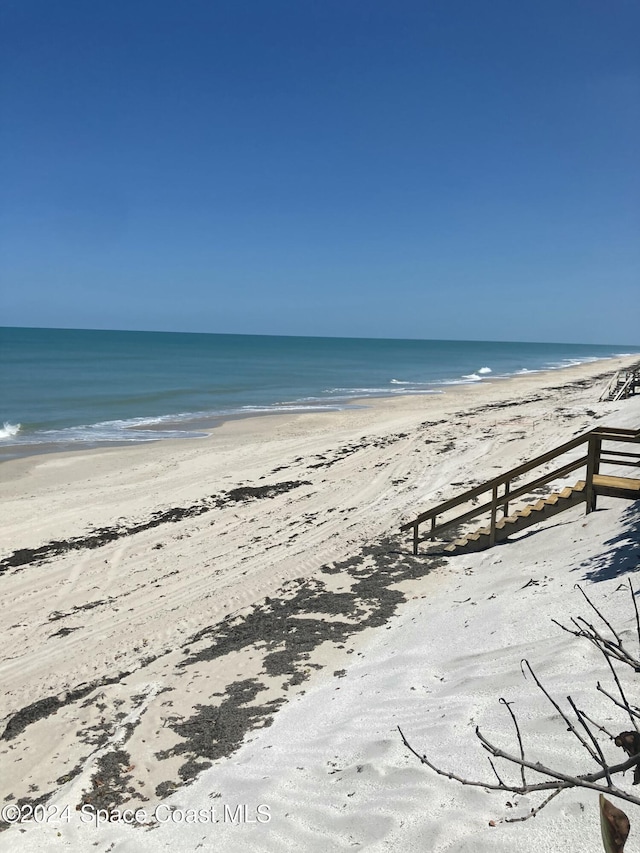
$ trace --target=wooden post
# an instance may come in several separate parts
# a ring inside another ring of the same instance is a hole
[[[413,528],[413,552],[414,556],[418,554],[418,524],[415,524]]]
[[[586,483],[586,514],[588,514],[596,509],[597,501],[597,495],[594,488],[593,481],[593,476],[599,473],[602,439],[600,436],[592,435],[589,437],[587,462]]]
[[[505,489],[504,496],[506,497],[509,495],[510,491],[510,481],[507,481],[505,485]],[[508,515],[508,502],[504,502],[506,503],[503,506],[503,517],[507,517]]]
[[[490,547],[495,544],[496,536],[496,523],[498,490],[498,486],[494,484],[492,491],[491,519],[490,526]]]

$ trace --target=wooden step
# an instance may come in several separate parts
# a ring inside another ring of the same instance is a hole
[[[603,495],[631,499],[640,499],[640,478],[631,478],[615,476],[601,475],[598,474],[593,476],[593,483],[594,489],[598,495]]]
[[[495,538],[496,543],[504,541],[509,536],[571,507],[584,500],[585,481],[579,481],[572,487],[566,487],[560,492],[554,492],[546,498],[538,500],[535,504],[530,504],[510,515],[502,518],[496,522]],[[444,547],[444,551],[451,554],[462,550],[469,551],[483,550],[490,547],[490,527],[484,526],[450,543]]]
[[[529,505],[523,509],[516,512],[516,516],[521,518],[525,518],[530,516],[533,511],[534,507],[531,505]]]

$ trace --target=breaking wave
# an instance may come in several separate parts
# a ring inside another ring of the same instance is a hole
[[[15,436],[19,433],[21,426],[20,424],[12,424],[8,422],[4,422],[2,429],[0,429],[0,440],[5,439],[11,438]]]

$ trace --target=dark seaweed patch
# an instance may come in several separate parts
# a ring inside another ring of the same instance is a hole
[[[329,468],[338,462],[358,451],[366,449],[370,447],[381,448],[387,447],[402,439],[409,437],[409,433],[399,433],[381,437],[367,439],[364,435],[361,440],[337,449],[334,453],[332,459],[322,454],[310,457],[321,461],[308,464],[309,469]]]
[[[239,747],[247,731],[261,725],[269,725],[271,717],[285,699],[273,700],[262,706],[249,705],[265,687],[255,679],[248,679],[227,685],[224,699],[219,706],[195,705],[196,713],[184,722],[173,724],[172,729],[184,740],[170,749],[155,754],[161,760],[174,756],[187,754],[191,756],[179,769],[178,774],[183,782],[188,782],[209,766],[213,760],[226,756]],[[158,786],[164,791],[171,782]],[[202,761],[195,760],[193,756],[206,759]]]
[[[96,809],[112,809],[116,807],[138,793],[134,787],[127,784],[133,777],[129,774],[132,769],[129,753],[122,749],[118,749],[106,753],[96,761],[96,771],[91,780],[92,786],[91,790],[83,795],[81,802],[77,808],[90,804]]]
[[[114,676],[110,676],[99,679],[68,692],[62,699],[57,696],[49,696],[28,705],[13,714],[9,719],[0,740],[11,740],[17,736],[30,725],[55,713],[62,707],[82,699],[98,687],[117,683],[132,673],[126,671]]]
[[[57,637],[62,637],[67,636],[71,633],[79,629],[82,626],[72,627],[64,627],[50,635],[50,638]]]
[[[183,646],[186,656],[179,666],[184,668],[251,647],[265,649],[263,664],[264,673],[273,677],[289,676],[282,689],[300,684],[310,676],[310,653],[323,642],[330,641],[339,646],[349,637],[365,629],[382,625],[393,615],[406,596],[399,590],[389,588],[403,580],[422,577],[444,562],[436,557],[415,557],[399,550],[395,539],[387,538],[364,548],[357,556],[322,567],[321,573],[327,575],[343,574],[351,578],[349,591],[330,591],[321,578],[300,579],[277,598],[266,598],[264,603],[241,617],[230,617],[193,635]],[[254,678],[226,685],[223,701],[217,705],[198,706],[196,715],[185,721],[171,721],[168,726],[184,740],[171,749],[157,754],[158,759],[184,754],[190,759],[179,771],[180,778],[187,782],[197,771],[199,759],[211,761],[230,754],[239,747],[246,732],[261,725],[268,725],[284,699],[247,707],[264,687]],[[177,783],[164,782],[156,793],[160,796],[174,789]],[[189,649],[209,639],[211,643],[195,652]]]
[[[33,810],[37,806],[45,804],[47,800],[51,797],[53,792],[48,792],[36,798],[24,797],[16,799],[11,794],[5,798],[5,801],[11,802],[19,807],[30,806]],[[8,822],[0,819],[0,832],[4,831],[14,824]]]
[[[72,615],[78,612],[89,610],[110,603],[116,599],[110,598],[107,600],[98,600],[75,606],[68,612],[54,611],[48,616],[48,621],[57,621]]]
[[[176,779],[159,784],[156,794],[164,797],[195,777],[215,759],[231,754],[239,747],[247,731],[270,724],[274,714],[284,701],[288,688],[305,682],[312,668],[320,666],[309,659],[312,651],[323,642],[330,641],[343,648],[347,638],[367,628],[383,625],[405,599],[404,593],[392,587],[401,581],[426,575],[443,561],[432,556],[415,557],[401,550],[399,538],[390,537],[365,547],[355,556],[322,567],[316,578],[302,578],[289,582],[272,597],[242,616],[229,617],[192,635],[182,646],[183,659],[178,666],[183,668],[252,646],[263,655],[263,671],[269,676],[283,678],[281,697],[260,705],[253,701],[265,687],[257,678],[230,683],[215,704],[196,706],[194,715],[185,720],[174,717],[166,725],[179,736],[180,742],[156,757],[185,756]],[[120,748],[103,757],[92,781],[92,789],[82,801],[107,808],[141,794],[132,788],[129,755]],[[9,720],[1,739],[10,741],[34,722],[55,713],[65,705],[85,698],[98,687],[120,682],[130,671],[77,687],[62,697],[46,697],[16,712]],[[78,733],[78,737],[94,749],[107,743],[107,725],[91,727]],[[345,575],[345,590],[331,591],[322,578]],[[60,780],[76,776],[80,769],[74,768]],[[127,727],[128,738],[134,727]]]
[[[193,518],[231,503],[263,498],[271,498],[303,485],[311,485],[310,481],[288,481],[269,485],[254,487],[249,486],[239,487],[217,496],[212,496],[186,507],[177,507],[152,513],[148,520],[137,523],[96,529],[86,535],[63,540],[55,540],[36,548],[24,548],[16,550],[8,557],[0,561],[0,575],[11,568],[23,567],[32,564],[38,564],[48,559],[74,550],[95,549],[121,538],[151,529],[166,523],[176,523],[188,518]]]

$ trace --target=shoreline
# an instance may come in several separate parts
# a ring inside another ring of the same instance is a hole
[[[0,491],[5,507],[6,532],[0,579],[13,606],[0,619],[4,656],[0,667],[5,691],[0,708],[0,746],[6,768],[0,800],[103,805],[191,801],[214,774],[232,772],[238,755],[285,711],[289,715],[319,691],[336,691],[381,641],[391,641],[397,624],[420,602],[438,602],[452,584],[466,584],[467,567],[507,560],[518,543],[464,558],[411,557],[409,537],[398,535],[399,524],[418,511],[600,422],[638,417],[638,400],[598,403],[603,366],[601,362],[452,389],[452,394],[376,398],[370,405],[351,411],[246,418],[224,424],[201,442],[176,441],[37,456],[6,462]],[[44,850],[57,840],[38,827],[19,839]],[[82,837],[77,827],[61,827],[70,844]],[[592,518],[605,531],[607,513],[594,513]],[[124,829],[101,829],[103,841]],[[18,829],[0,834],[0,848]],[[6,559],[19,551],[21,559],[8,566]],[[559,563],[565,547],[554,540]],[[450,653],[463,654],[454,641]]]
[[[10,457],[3,457],[2,450],[17,447],[21,445],[0,445],[0,470],[4,470],[6,465],[42,456],[90,453],[105,451],[133,450],[154,445],[167,446],[208,441],[220,429],[238,422],[277,418],[295,418],[307,416],[329,416],[365,409],[376,409],[397,401],[424,400],[436,396],[460,395],[476,389],[487,388],[493,385],[502,386],[506,383],[533,381],[536,385],[538,379],[546,380],[568,371],[584,371],[597,365],[610,368],[594,376],[594,381],[610,376],[616,371],[638,363],[637,354],[590,360],[577,365],[528,371],[524,373],[493,377],[474,382],[445,385],[446,390],[428,390],[423,393],[395,394],[354,398],[347,405],[330,409],[321,407],[288,411],[264,411],[215,416],[192,422],[202,424],[198,429],[202,434],[194,436],[174,436],[167,438],[150,438],[146,440],[97,442],[74,446],[70,443],[64,445],[56,443],[26,445],[26,450]],[[150,432],[157,431],[149,427]]]
[[[266,417],[296,417],[301,415],[332,414],[374,405],[381,401],[390,401],[415,397],[419,399],[436,395],[455,393],[477,387],[523,379],[557,374],[569,370],[600,365],[604,368],[615,362],[618,367],[612,367],[611,372],[629,364],[638,363],[638,353],[595,358],[573,365],[544,368],[506,375],[487,376],[481,380],[456,381],[440,384],[435,383],[421,392],[393,393],[350,398],[342,403],[321,402],[287,410],[274,408],[273,411],[265,410],[201,415],[195,414],[188,421],[178,415],[176,420],[171,420],[169,415],[162,416],[163,421],[138,428],[150,433],[149,438],[77,442],[37,442],[21,444],[0,444],[0,467],[10,462],[35,456],[64,453],[89,452],[102,449],[134,447],[162,442],[185,441],[196,441],[208,438],[212,432],[229,423],[241,420]],[[184,434],[154,439],[153,433],[166,431]]]

